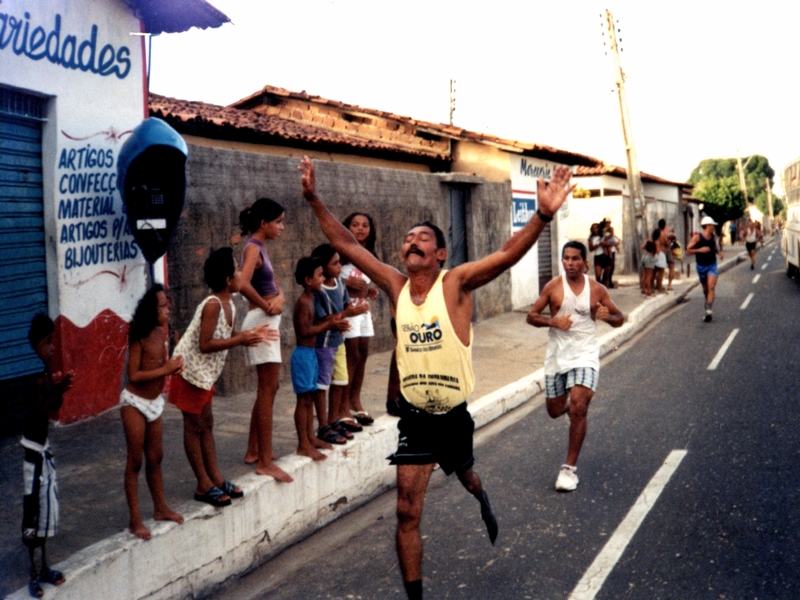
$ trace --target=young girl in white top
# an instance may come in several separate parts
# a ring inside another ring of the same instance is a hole
[[[352,411],[353,415],[360,425],[371,425],[374,420],[363,407],[360,396],[369,349],[369,338],[374,337],[374,332],[371,311],[348,319],[351,328],[345,334],[345,342],[349,384],[346,394],[345,412]],[[341,276],[347,287],[351,302],[355,304],[361,302],[365,299],[371,301],[378,297],[378,288],[370,288],[370,279],[352,264],[347,257],[341,256],[342,267]],[[344,219],[343,225],[349,229],[361,246],[375,255],[376,230],[372,217],[364,212],[353,212]]]
[[[241,278],[231,247],[225,247],[211,253],[204,266],[205,281],[212,291],[199,305],[190,324],[173,352],[182,355],[185,367],[180,374],[172,377],[169,398],[184,414],[184,444],[190,464],[197,479],[197,487],[193,499],[218,507],[231,505],[231,498],[238,498],[244,495],[241,489],[221,475],[217,461],[212,429],[213,419],[211,407],[215,383],[223,369],[228,350],[238,345],[249,346],[279,339],[279,331],[265,323],[245,331],[234,332],[235,309],[231,296],[239,291]]]

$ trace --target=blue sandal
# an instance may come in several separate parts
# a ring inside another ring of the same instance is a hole
[[[206,503],[216,507],[225,507],[231,505],[231,500],[223,490],[218,487],[214,486],[203,494],[194,493],[194,500]],[[223,500],[224,496],[228,499]]]
[[[30,581],[28,586],[30,595],[35,598],[39,598],[43,597],[44,593],[39,581],[39,577],[32,577]]]
[[[58,586],[65,582],[65,577],[61,572],[48,568],[46,568],[43,573],[39,576],[39,580],[46,583]]]
[[[233,483],[228,480],[224,480],[222,484],[219,486],[222,491],[231,498],[237,499],[238,498],[243,498],[244,494],[243,490],[239,489],[237,492],[237,486]]]

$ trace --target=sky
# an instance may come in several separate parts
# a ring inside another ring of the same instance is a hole
[[[641,171],[676,181],[685,181],[701,159],[763,154],[776,171],[775,191],[780,194],[779,171],[800,155],[800,108],[797,104],[798,25],[800,21],[800,3],[763,0],[757,3],[624,1],[605,6],[587,2],[403,0],[306,0],[302,3],[267,0],[209,0],[233,21],[219,28],[153,36],[150,90],[170,97],[226,105],[270,85],[433,122],[449,122],[449,79],[456,79],[455,124],[466,129],[587,154],[625,167],[625,153],[611,58],[605,55],[602,12],[609,7],[617,23],[632,129]]]

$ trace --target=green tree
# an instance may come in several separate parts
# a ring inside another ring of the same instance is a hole
[[[704,178],[695,184],[694,196],[703,200],[704,204],[703,211],[720,224],[730,220],[738,219],[743,215],[745,208],[744,197],[740,188],[738,176],[729,176],[717,178]]]
[[[736,158],[702,160],[690,175],[689,183],[695,184],[695,196],[702,199],[705,204],[704,211],[720,223],[729,220],[736,219],[742,216],[746,207],[739,180]],[[744,170],[748,202],[754,202],[763,213],[768,213],[767,206],[766,179],[771,189],[774,182],[775,171],[763,155],[753,155],[742,159]],[[778,212],[773,205],[773,213]]]

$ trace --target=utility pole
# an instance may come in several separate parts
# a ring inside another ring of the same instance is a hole
[[[450,79],[450,85],[449,108],[449,124],[453,126],[453,116],[456,109],[456,101],[455,94],[456,90],[455,86],[456,80],[454,79]]]
[[[764,223],[764,230],[766,231],[768,225],[771,232],[772,226],[774,216],[773,213],[772,195],[771,192],[770,182],[769,178],[765,178],[765,183],[767,194],[767,199],[769,219],[769,223]]]
[[[641,249],[647,234],[647,228],[644,196],[636,151],[633,138],[625,86],[625,75],[622,69],[620,59],[620,51],[617,38],[617,30],[611,11],[607,9],[605,15],[604,31],[609,43],[608,52],[611,56],[613,65],[613,73],[620,109],[627,164],[627,177],[629,192],[627,200],[623,194],[623,201],[625,205],[624,215],[629,221],[629,227],[626,232],[628,239],[635,239],[631,253],[632,267],[638,271]]]
[[[739,176],[740,186],[743,193],[746,205],[749,202],[747,194],[746,183],[745,177],[744,170],[749,163],[753,155],[748,158],[743,166],[738,148],[737,149],[737,168]]]

